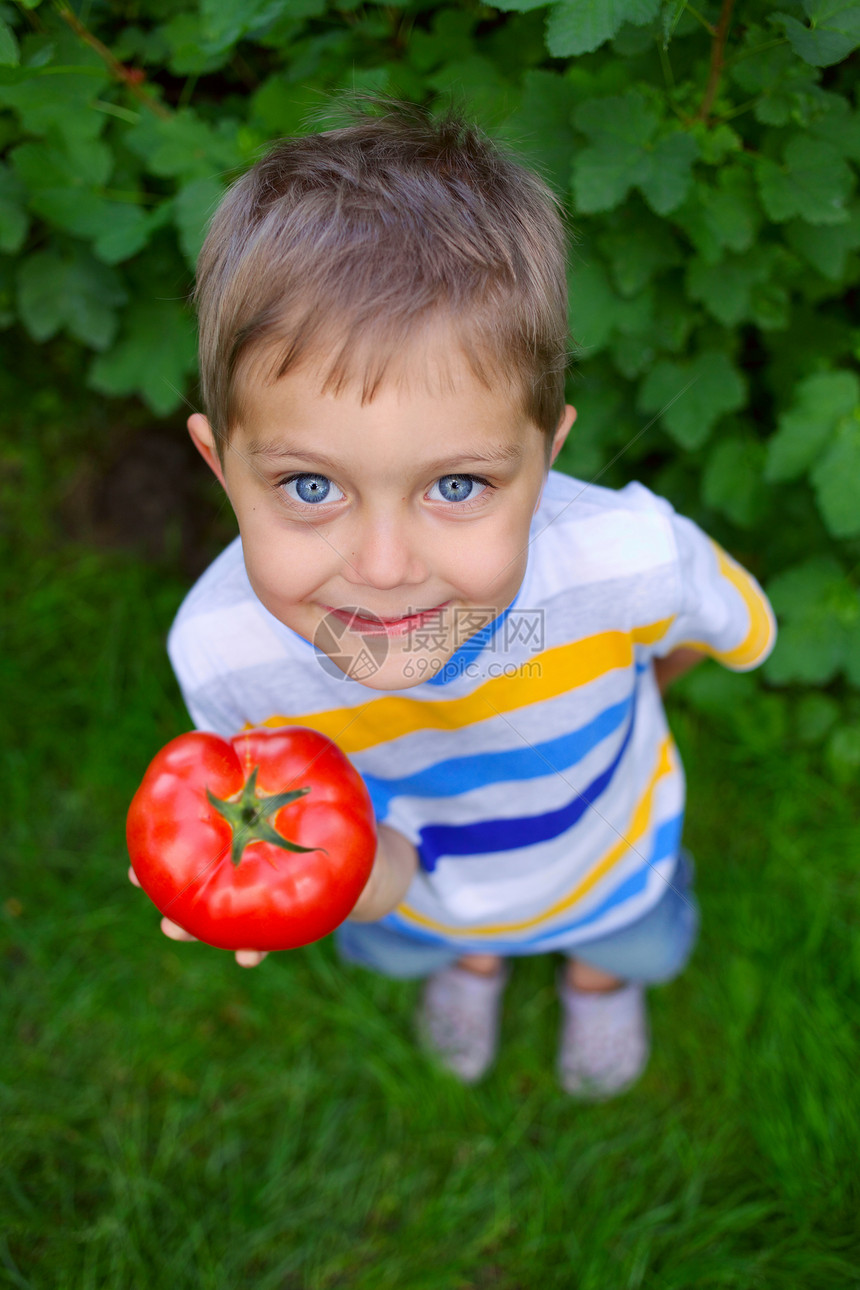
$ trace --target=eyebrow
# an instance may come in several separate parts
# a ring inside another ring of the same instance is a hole
[[[522,460],[523,450],[521,443],[510,443],[492,451],[472,452],[467,450],[455,456],[421,464],[421,470],[444,472],[446,467],[462,468],[467,465],[502,466]],[[275,442],[252,441],[247,448],[248,455],[255,458],[265,458],[273,461],[290,458],[336,471],[343,464],[321,453],[301,450]]]

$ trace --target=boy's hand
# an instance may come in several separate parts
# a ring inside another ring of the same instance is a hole
[[[162,932],[173,941],[196,942],[198,938],[193,936],[178,925],[165,917],[163,917],[160,924]],[[259,965],[267,955],[266,951],[244,950],[235,951],[236,962],[242,967],[251,967]],[[128,871],[129,880],[135,887],[142,887],[131,865]]]
[[[395,830],[381,824],[378,828],[378,845],[373,867],[367,883],[348,918],[361,922],[376,921],[395,909],[404,897],[418,866],[417,851],[410,841]],[[183,942],[195,942],[196,938],[166,917],[161,917],[161,930],[170,939]],[[264,951],[240,950],[235,952],[236,962],[243,967],[258,966],[267,955]],[[133,886],[141,886],[131,866],[127,874]]]

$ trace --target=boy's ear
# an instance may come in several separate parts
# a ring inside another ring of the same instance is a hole
[[[226,489],[222,466],[217,452],[214,433],[208,420],[203,414],[195,413],[187,420],[187,427],[193,443],[221,484]]]
[[[536,514],[541,502],[549,470],[558,455],[577,416],[576,410],[570,405],[566,405],[552,440],[548,462],[544,472],[543,484],[533,512]]]
[[[566,405],[561,419],[553,437],[549,464],[552,465],[559,453],[577,417],[576,409],[570,405]]]

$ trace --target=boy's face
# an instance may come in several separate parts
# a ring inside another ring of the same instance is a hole
[[[375,690],[403,690],[433,676],[465,640],[509,606],[521,584],[527,563],[529,528],[546,476],[546,438],[518,407],[509,389],[488,390],[463,362],[436,382],[387,383],[363,406],[358,389],[322,394],[320,375],[303,366],[274,383],[248,382],[243,417],[220,464],[208,421],[198,413],[188,420],[192,438],[223,484],[238,519],[248,577],[258,598],[277,619],[321,649],[339,669]],[[551,460],[557,455],[576,415],[568,406],[553,439]]]

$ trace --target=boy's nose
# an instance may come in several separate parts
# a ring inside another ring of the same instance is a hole
[[[420,584],[426,580],[427,568],[421,541],[413,526],[405,519],[388,515],[367,517],[356,529],[344,555],[347,565],[344,573],[348,582],[385,590]]]

